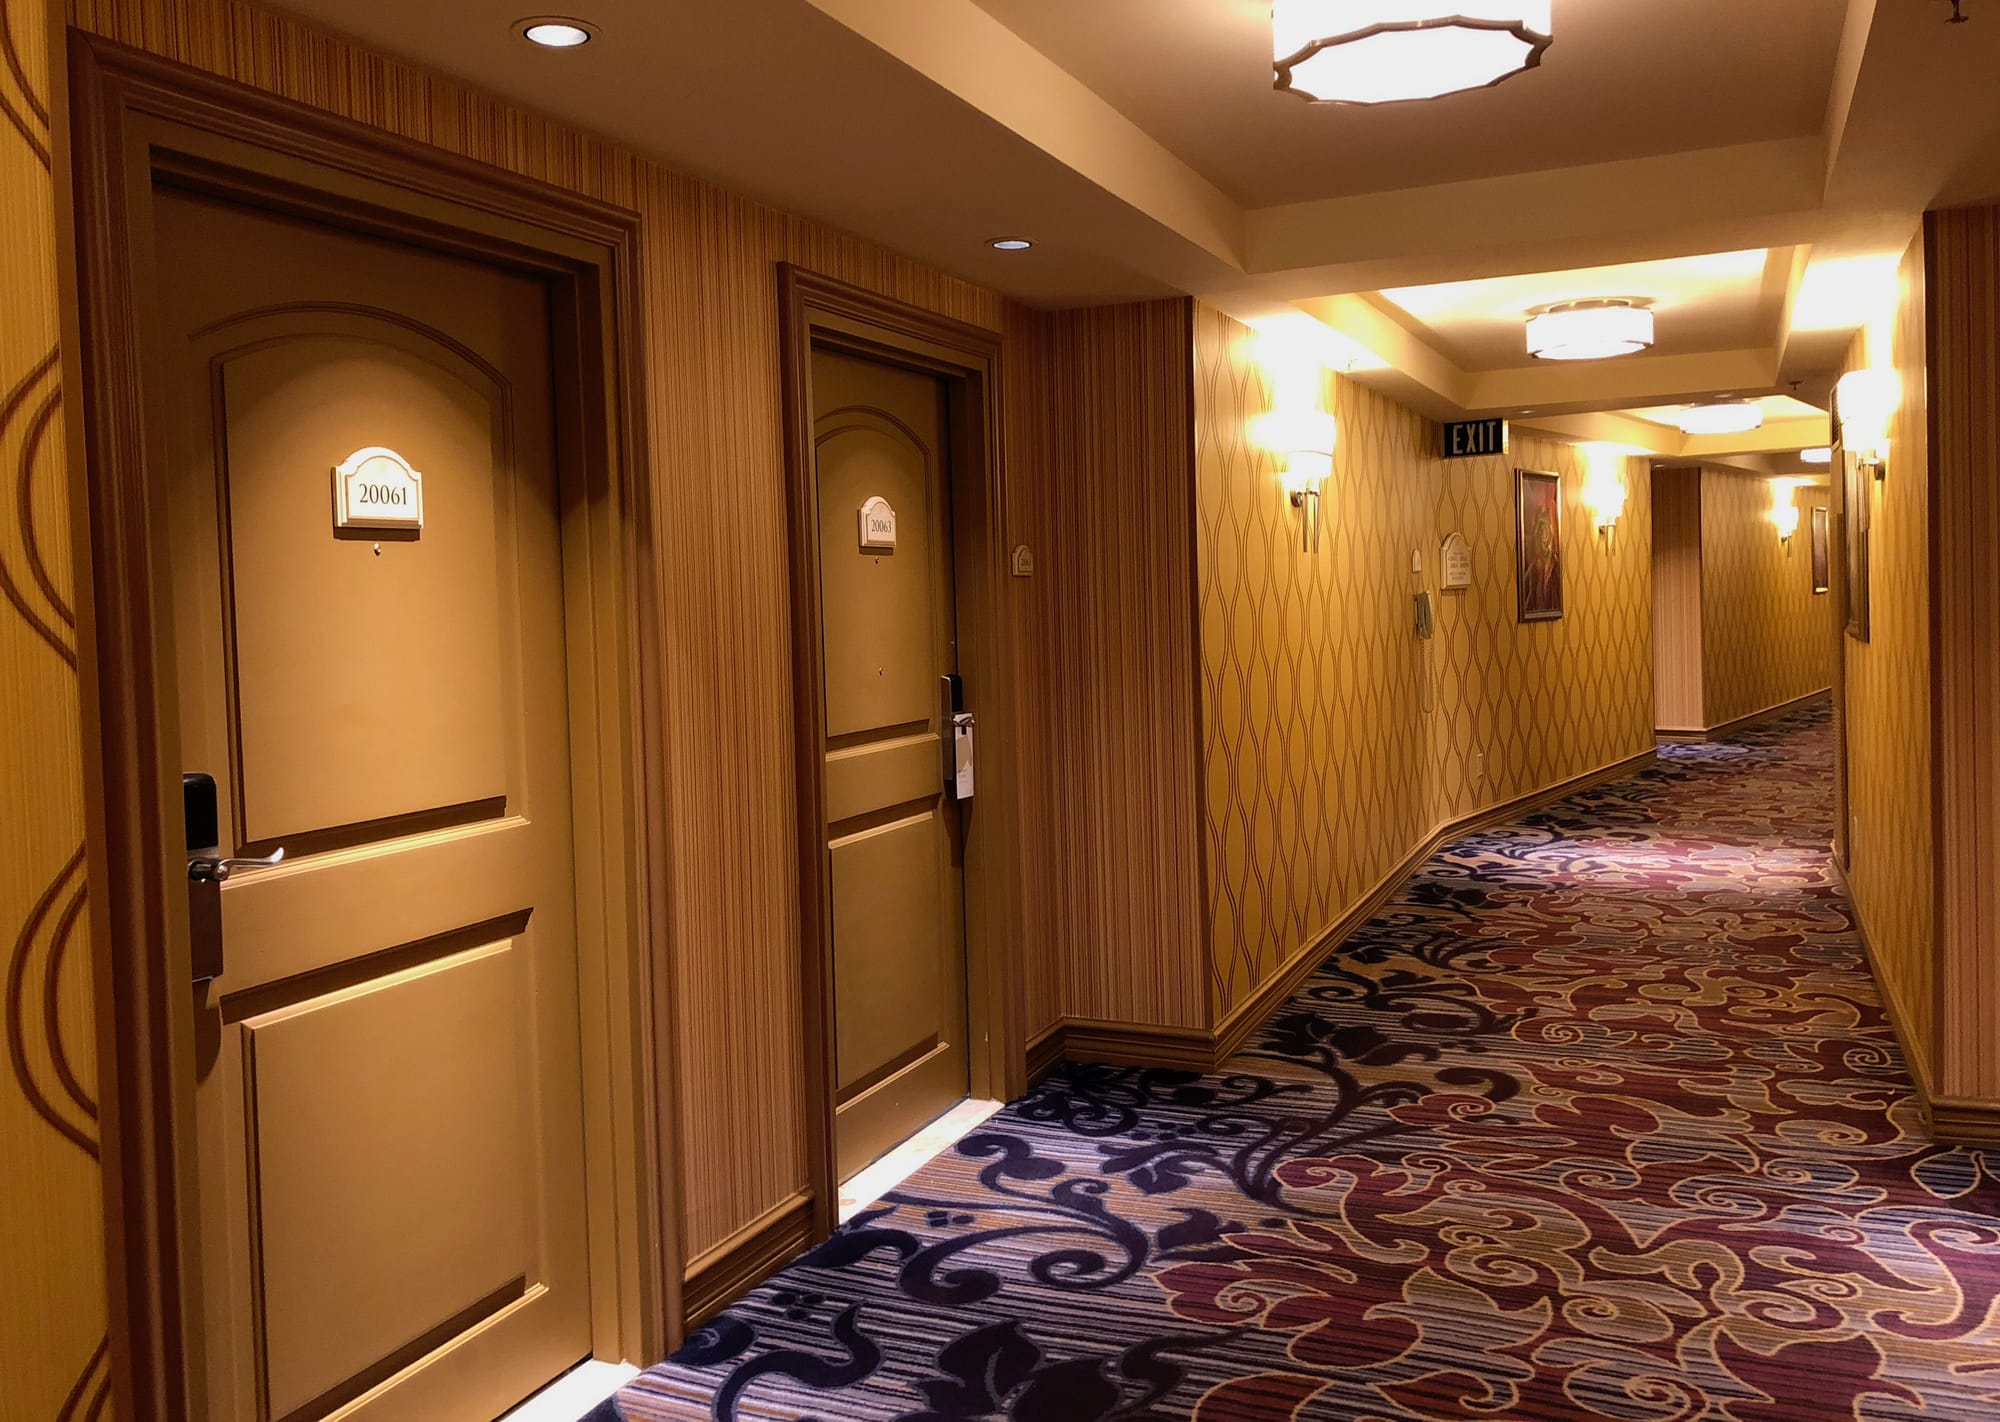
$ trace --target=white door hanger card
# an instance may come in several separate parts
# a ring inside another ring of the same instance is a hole
[[[953,786],[955,798],[961,801],[971,799],[974,794],[974,716],[970,713],[960,712],[953,715],[953,759],[954,775]]]
[[[395,451],[384,447],[367,447],[357,450],[333,469],[335,529],[411,530],[419,533],[424,525],[422,475]]]

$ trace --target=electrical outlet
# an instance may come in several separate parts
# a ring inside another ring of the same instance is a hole
[[[1484,779],[1486,764],[1486,758],[1484,752],[1476,752],[1473,758],[1473,771],[1476,779]]]

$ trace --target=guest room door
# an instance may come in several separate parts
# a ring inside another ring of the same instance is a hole
[[[162,187],[154,195],[164,415],[174,441],[167,479],[180,753],[188,801],[206,1418],[491,1419],[591,1353],[562,560],[548,286],[531,275]]]
[[[962,820],[955,789],[946,788],[958,657],[944,383],[938,377],[830,351],[815,350],[812,369],[825,678],[824,794],[832,906],[836,1169],[843,1180],[968,1095]]]

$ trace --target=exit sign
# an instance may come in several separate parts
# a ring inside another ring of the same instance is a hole
[[[1453,459],[1505,454],[1507,450],[1507,425],[1505,419],[1495,419],[1448,422],[1442,424],[1442,458]]]

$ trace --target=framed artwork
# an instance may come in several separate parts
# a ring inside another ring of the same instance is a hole
[[[1844,576],[1842,590],[1845,629],[1848,635],[1863,643],[1870,639],[1870,479],[1867,469],[1856,455],[1836,444],[1835,455],[1840,465],[1843,481]]]
[[[1829,512],[1826,506],[1814,506],[1810,512],[1810,538],[1812,591],[1815,595],[1829,592],[1830,582]]]
[[[1559,620],[1564,612],[1561,525],[1561,483],[1559,474],[1516,469],[1517,573],[1518,620],[1524,622]]]

